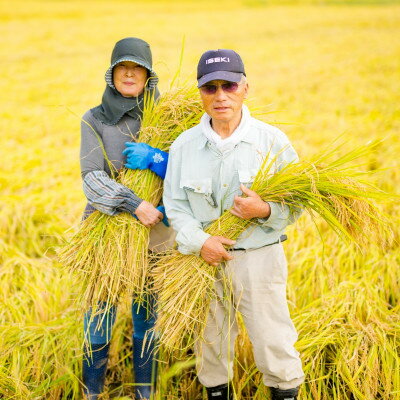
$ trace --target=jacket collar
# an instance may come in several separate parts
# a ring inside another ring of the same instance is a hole
[[[256,132],[252,129],[248,129],[246,133],[241,139],[240,141],[252,144],[256,143],[257,139],[257,137]],[[199,142],[198,149],[203,149],[208,141],[208,140],[204,133],[199,137]],[[247,106],[243,104],[242,109],[243,115],[250,120],[252,118],[248,109]],[[251,121],[247,122],[251,124]]]

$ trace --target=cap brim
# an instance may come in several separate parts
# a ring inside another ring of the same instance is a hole
[[[203,76],[198,80],[198,87],[200,87],[209,82],[215,80],[224,80],[230,82],[239,82],[241,79],[243,74],[241,73],[225,71],[216,71],[211,73],[210,73]]]

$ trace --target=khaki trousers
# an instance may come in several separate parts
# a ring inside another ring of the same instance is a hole
[[[253,250],[232,252],[234,259],[221,266],[219,278],[223,273],[231,285],[224,284],[222,279],[218,279],[215,286],[217,296],[211,302],[204,335],[204,341],[199,341],[195,349],[197,358],[197,371],[200,382],[207,387],[212,387],[227,383],[233,377],[233,367],[234,345],[238,330],[235,314],[235,310],[239,311],[242,315],[253,349],[256,366],[263,375],[263,381],[266,386],[284,389],[294,388],[303,382],[304,378],[299,353],[295,350],[294,345],[297,339],[297,334],[289,314],[286,297],[287,263],[282,244],[280,243]],[[231,292],[226,286],[232,287]]]
[[[176,234],[172,227],[167,227],[161,222],[160,222],[151,228],[149,238],[149,244],[148,249],[154,253],[160,253],[165,251],[173,247],[175,240]]]

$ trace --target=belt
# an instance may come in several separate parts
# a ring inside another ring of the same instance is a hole
[[[271,243],[268,244],[260,247],[261,248],[269,246],[283,242],[287,240],[287,235],[285,234],[283,235],[281,235],[278,241]],[[248,250],[249,249],[239,248],[232,248],[229,250],[240,251]]]

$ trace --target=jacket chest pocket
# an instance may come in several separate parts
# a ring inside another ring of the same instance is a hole
[[[181,182],[181,186],[185,191],[194,216],[199,222],[208,222],[218,218],[219,216],[219,208],[214,194],[212,191],[212,178],[205,178],[207,179],[191,180],[185,180]]]
[[[250,188],[258,172],[259,171],[255,168],[250,168],[252,169],[240,169],[238,170],[239,182],[243,184],[247,187]]]
[[[239,181],[237,185],[237,189],[234,194],[235,195],[240,196],[244,195],[240,188],[240,184],[242,184],[248,188],[251,188],[258,171],[256,168],[246,168],[242,169],[238,169],[238,179]]]

